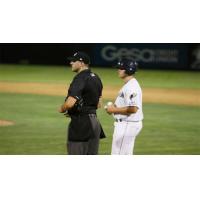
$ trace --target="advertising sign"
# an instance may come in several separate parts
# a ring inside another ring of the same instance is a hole
[[[96,44],[94,50],[94,54],[95,60],[92,60],[94,64],[102,66],[110,66],[116,64],[118,60],[122,58],[126,58],[134,60],[138,62],[142,67],[147,68],[188,68],[188,49],[187,45],[181,44],[149,44],[151,43],[143,44],[132,44],[130,43],[126,44],[122,44],[116,43],[118,44]]]

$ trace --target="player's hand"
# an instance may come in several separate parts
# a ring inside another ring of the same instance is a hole
[[[109,105],[111,106],[106,106],[105,109],[108,114],[113,114],[115,110],[115,106],[113,105]]]

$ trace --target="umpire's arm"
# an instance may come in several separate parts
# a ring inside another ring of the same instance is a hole
[[[72,108],[75,104],[77,100],[77,99],[71,96],[69,96],[65,102],[60,108],[59,111],[60,113],[64,113],[68,110]]]

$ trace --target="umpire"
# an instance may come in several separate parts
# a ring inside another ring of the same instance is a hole
[[[99,139],[105,137],[103,130],[97,118],[96,113],[97,108],[100,107],[100,98],[101,100],[103,86],[100,78],[89,69],[90,59],[86,53],[82,52],[76,52],[72,57],[68,57],[68,59],[72,68],[72,71],[77,73],[69,87],[67,96],[64,103],[58,112],[63,113],[71,118],[71,121],[68,128],[67,149],[69,155],[94,155],[98,154],[99,143]]]

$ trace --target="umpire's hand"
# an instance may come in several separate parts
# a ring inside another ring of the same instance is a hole
[[[66,112],[63,107],[63,104],[58,110],[59,113],[65,113]]]

